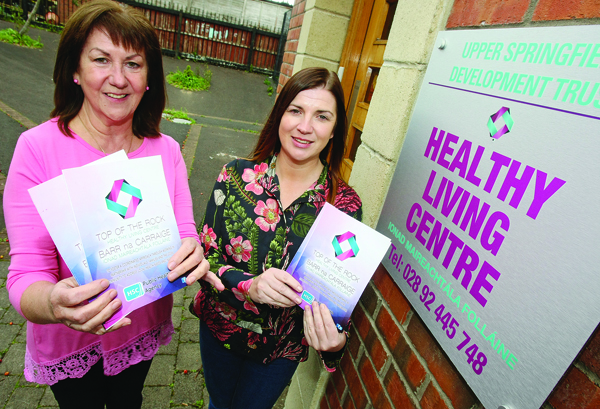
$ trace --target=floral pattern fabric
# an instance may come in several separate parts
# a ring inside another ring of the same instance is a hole
[[[272,267],[285,270],[292,259],[326,201],[331,185],[331,176],[326,165],[317,181],[286,209],[282,209],[275,166],[277,157],[273,156],[261,164],[239,159],[225,165],[219,175],[207,207],[200,238],[212,271],[219,276],[226,288],[222,293],[205,282],[201,282],[202,287],[191,306],[192,312],[204,321],[223,346],[260,362],[267,363],[282,357],[303,362],[308,356],[308,348],[303,331],[303,311],[300,307],[281,308],[253,302],[248,294],[253,278]],[[360,198],[352,188],[340,180],[334,204],[338,209],[360,220],[362,215]],[[337,353],[321,353],[323,360],[328,369],[336,368],[344,350]]]

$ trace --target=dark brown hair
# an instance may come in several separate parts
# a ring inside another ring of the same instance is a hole
[[[152,25],[142,13],[134,9],[109,0],[100,0],[87,3],[78,8],[68,21],[62,33],[57,53],[53,76],[55,86],[54,101],[55,107],[50,117],[58,117],[58,126],[65,135],[73,136],[68,126],[81,109],[84,99],[83,91],[73,80],[73,75],[78,69],[82,50],[90,34],[96,29],[104,31],[111,39],[113,43],[135,51],[144,55],[148,69],[147,78],[149,90],[145,92],[134,114],[132,128],[133,133],[138,137],[160,136],[159,125],[166,102],[166,90],[163,71],[161,49],[157,35]]]
[[[251,155],[250,160],[257,162],[264,161],[267,157],[280,151],[281,147],[279,136],[279,127],[283,114],[297,95],[304,90],[315,89],[323,89],[331,92],[336,102],[336,122],[334,128],[333,136],[320,154],[320,159],[328,162],[328,166],[332,176],[332,185],[327,199],[330,204],[334,202],[341,174],[345,145],[347,125],[343,90],[337,75],[328,69],[317,67],[303,69],[292,76],[282,89],[268,118]]]

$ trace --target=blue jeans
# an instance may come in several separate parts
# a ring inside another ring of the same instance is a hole
[[[206,386],[210,396],[209,409],[271,409],[291,379],[299,363],[280,357],[269,364],[262,364],[235,353],[225,348],[214,338],[207,325],[201,320],[200,325],[200,348]]]

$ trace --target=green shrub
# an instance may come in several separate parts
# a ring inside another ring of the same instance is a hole
[[[212,73],[208,68],[208,66],[205,67],[204,74],[199,73],[201,72],[199,67],[197,75],[191,68],[189,64],[183,72],[178,69],[173,73],[169,73],[166,78],[168,83],[178,88],[193,91],[200,91],[210,89]]]
[[[39,36],[37,41],[28,36],[27,34],[19,35],[17,31],[13,29],[9,28],[8,29],[0,30],[0,41],[8,43],[22,46],[30,48],[41,48],[44,46],[40,41]]]
[[[22,9],[19,7],[10,6],[4,5],[4,7],[0,7],[0,19],[7,21],[12,22],[18,25],[18,26],[22,26],[25,22],[22,17]]]

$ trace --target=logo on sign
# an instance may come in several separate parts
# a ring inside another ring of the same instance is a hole
[[[124,179],[120,179],[115,181],[111,190],[105,199],[108,210],[112,211],[120,215],[124,220],[134,216],[138,206],[141,203],[142,199],[141,191],[137,188],[131,185]]]
[[[144,290],[141,283],[137,283],[127,287],[123,290],[126,300],[127,301],[131,301],[144,295]]]
[[[332,242],[335,252],[337,258],[342,261],[346,260],[347,258],[354,257],[358,254],[359,248],[356,242],[356,236],[351,232],[349,231],[343,234],[335,236]]]
[[[487,126],[490,133],[490,137],[494,139],[498,139],[505,134],[509,133],[512,129],[514,122],[510,114],[510,109],[506,107],[503,107],[494,114],[490,116]]]

